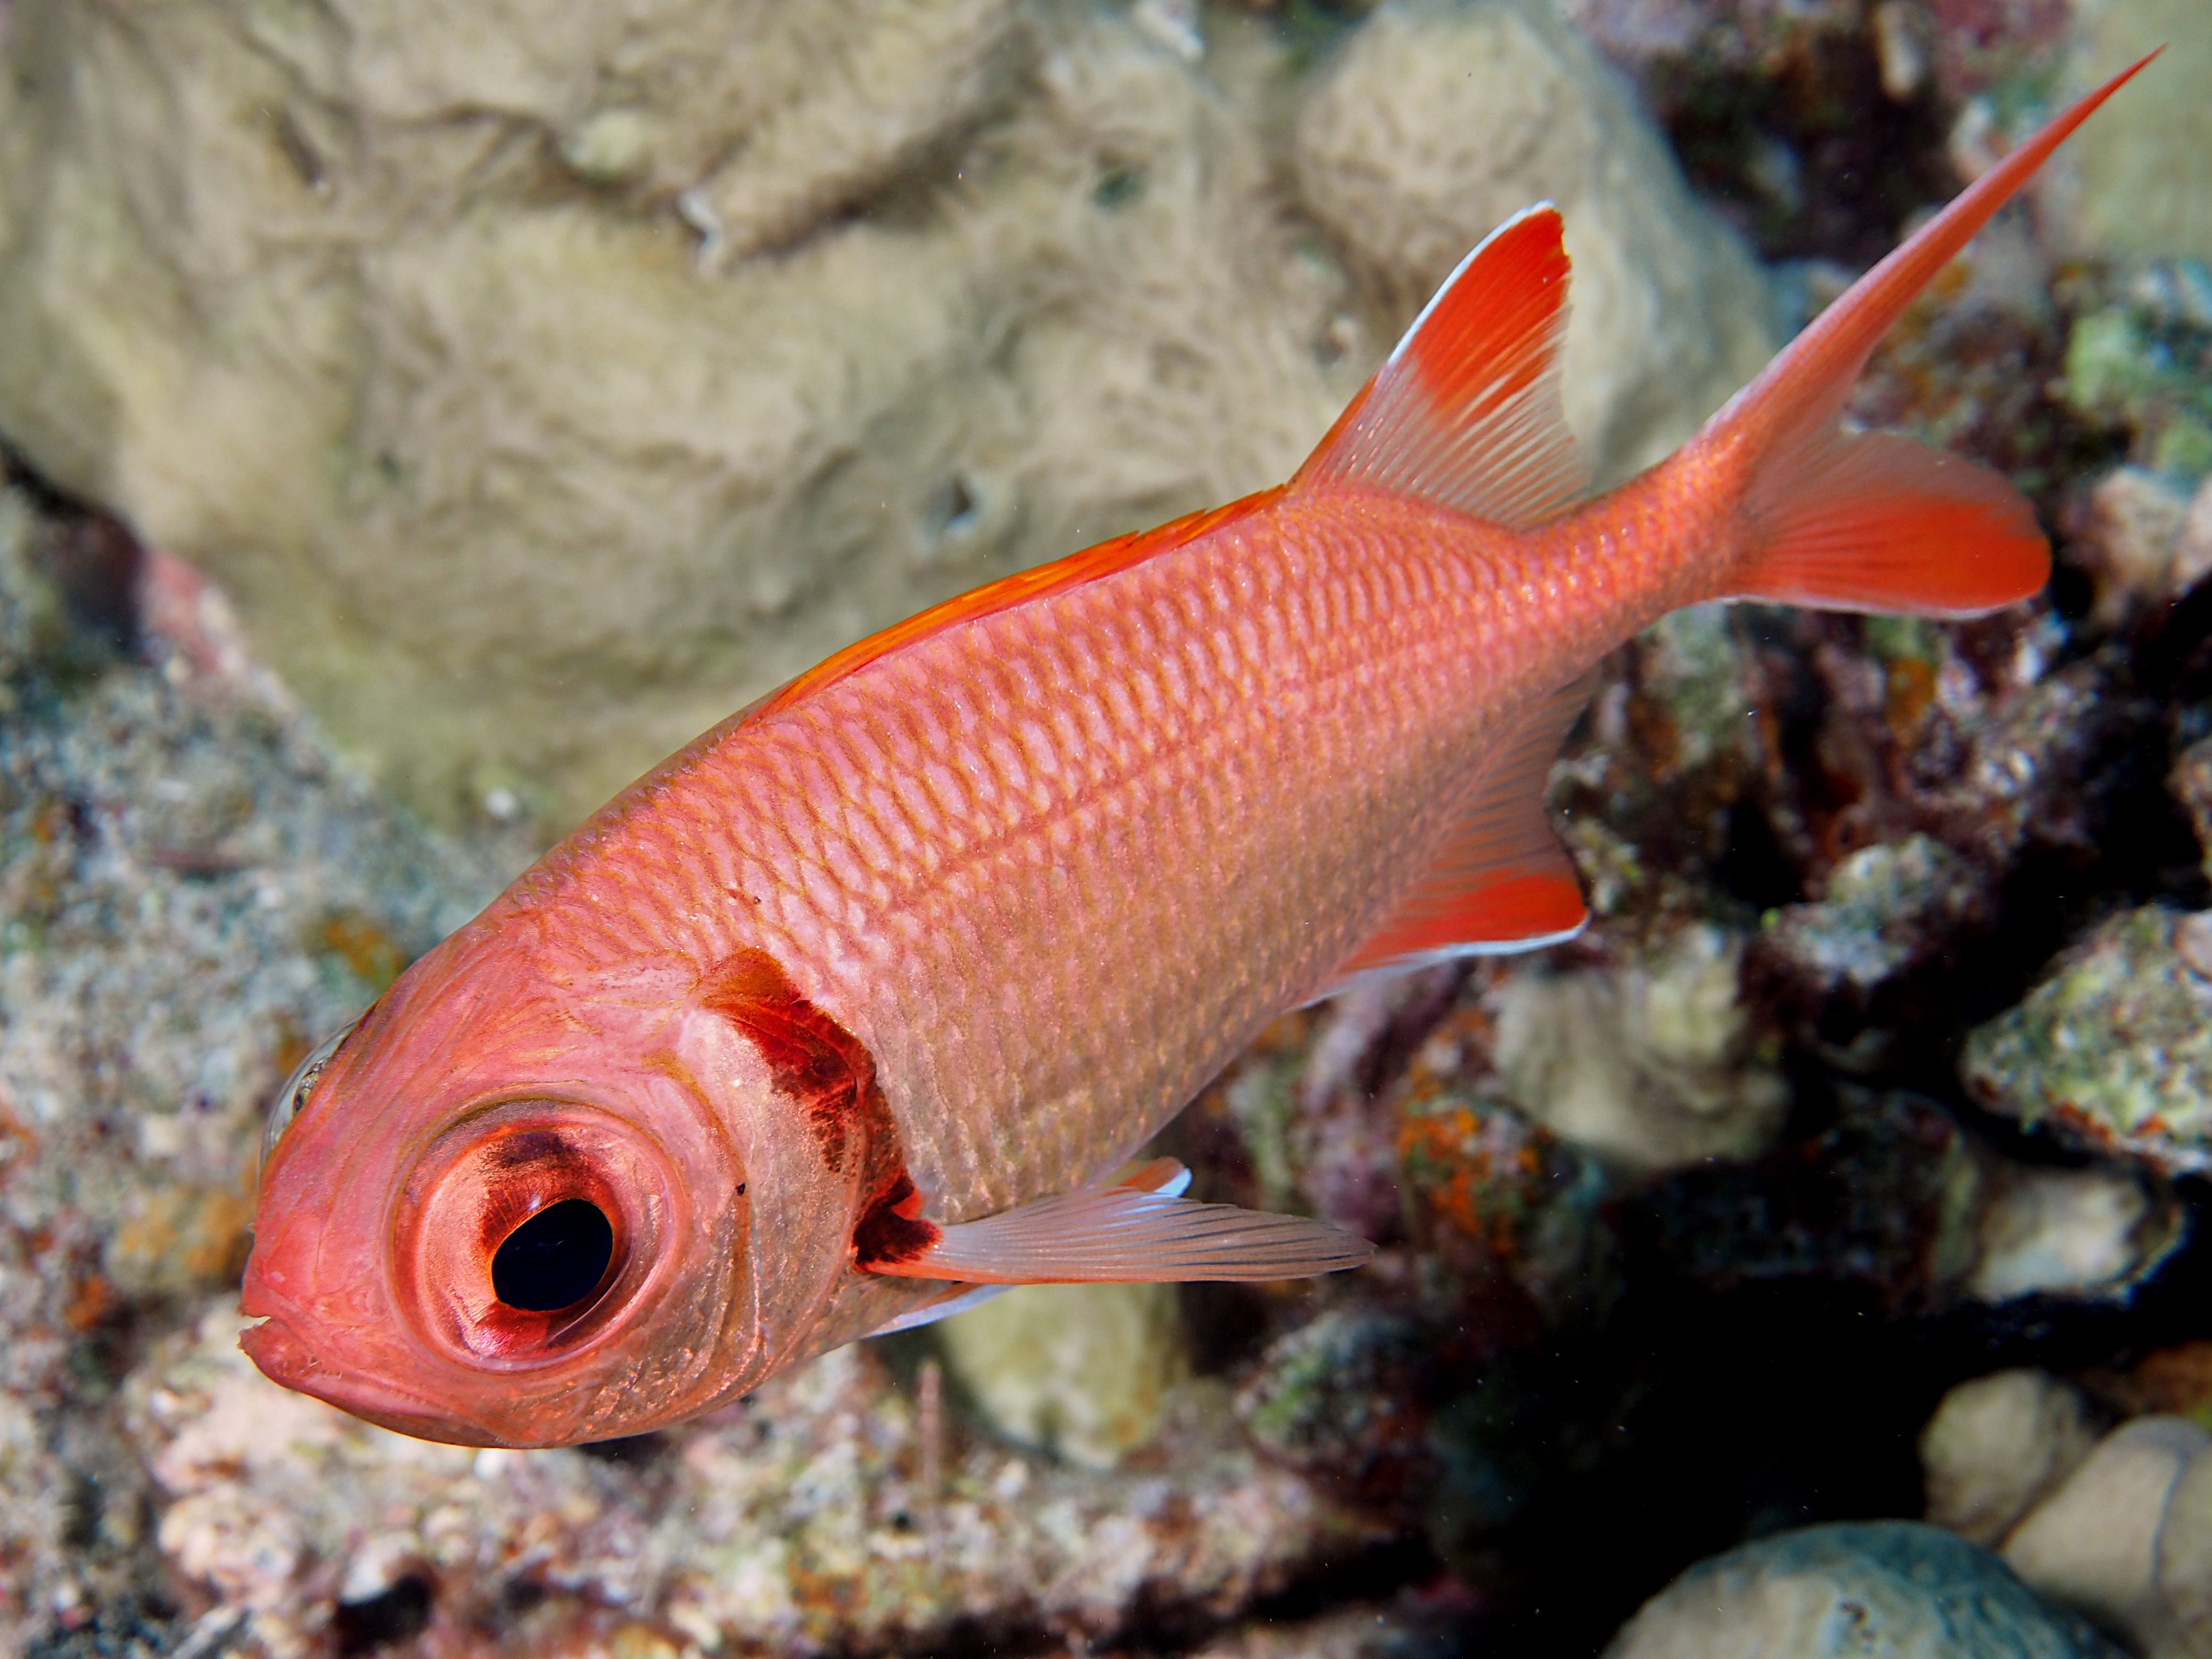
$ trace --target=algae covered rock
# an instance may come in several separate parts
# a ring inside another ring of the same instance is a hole
[[[1990,874],[1926,834],[1914,834],[1899,842],[1876,844],[1848,854],[1830,871],[1819,902],[1786,907],[1767,915],[1755,946],[1757,971],[1780,1004],[1817,1015],[1820,1037],[1843,1038],[1860,1021],[1894,1026],[1907,1018],[1909,994],[1942,969],[1961,939],[1987,929],[1996,910]]]
[[[353,1017],[416,952],[463,921],[497,888],[502,859],[428,836],[332,762],[302,722],[221,682],[130,616],[135,550],[112,523],[40,507],[12,486],[0,494],[0,1650],[32,1652],[49,1625],[69,1630],[95,1616],[158,1633],[165,1620],[133,1612],[148,1551],[147,1474],[118,1443],[112,1415],[125,1332],[152,1332],[178,1304],[235,1283],[248,1243],[253,1163],[267,1097],[315,1040]],[[84,626],[94,613],[123,618],[122,630]]]
[[[482,1451],[424,1443],[377,1429],[267,1382],[237,1350],[235,1313],[214,1306],[147,1357],[125,1400],[125,1431],[163,1493],[158,1543],[170,1570],[197,1593],[245,1612],[251,1636],[271,1654],[307,1655],[343,1646],[347,1586],[360,1601],[401,1593],[414,1608],[404,1634],[465,1651],[491,1631],[517,1651],[747,1651],[783,1654],[934,1650],[963,1627],[1025,1644],[1044,1629],[1097,1641],[1127,1629],[1137,1616],[1218,1620],[1278,1589],[1310,1560],[1374,1542],[1379,1531],[1237,1445],[1224,1412],[1180,1425],[1164,1468],[1117,1475],[1069,1469],[981,1436],[950,1437],[863,1344],[783,1374],[742,1403],[673,1433],[593,1451]]]
[[[1996,1555],[1937,1528],[1896,1522],[1815,1527],[1775,1535],[1696,1565],[1644,1607],[1607,1650],[1607,1659],[1818,1659],[1848,1652],[1879,1653],[1899,1659],[2118,1659],[2118,1651],[2085,1620],[2038,1601]]]
[[[2178,1174],[2212,1169],[2212,950],[2205,949],[2206,918],[2148,906],[2113,917],[2063,954],[2021,1004],[1970,1034],[1960,1063],[1969,1091],[1990,1108],[2100,1150],[2131,1154]]]

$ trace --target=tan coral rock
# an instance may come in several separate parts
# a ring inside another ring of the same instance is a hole
[[[1403,322],[1475,242],[1510,214],[1547,198],[1561,207],[1575,280],[1565,355],[1566,411],[1602,477],[1620,477],[1663,457],[1765,363],[1774,345],[1764,283],[1739,239],[1695,203],[1665,146],[1599,56],[1545,4],[1487,0],[1472,6],[1395,3],[1379,8],[1341,52],[1299,116],[1295,152],[1302,194]]]
[[[2174,1629],[2177,1647],[2189,1659],[2212,1659],[2212,1454],[2198,1453],[2185,1468],[2170,1492],[2158,1546],[2157,1580]]]
[[[1739,989],[1742,939],[1700,924],[1685,928],[1647,957],[1622,966],[1556,973],[1528,968],[1504,980],[1495,992],[1496,1057],[1508,1100],[1543,1127],[1637,1176],[1685,1167],[1714,1158],[1747,1158],[1762,1151],[1781,1123],[1789,1100],[1786,1085],[1754,1034]]]
[[[2188,1235],[2187,1215],[2168,1185],[2136,1169],[2100,1166],[2074,1170],[2045,1168],[2002,1161],[1990,1165],[1990,1196],[1978,1228],[1979,1255],[1966,1291],[1983,1301],[1997,1302],[2032,1294],[2123,1298],[2155,1269]]]
[[[1091,1468],[1109,1468],[1158,1435],[1170,1390],[1190,1376],[1176,1296],[1171,1285],[1101,1284],[1018,1287],[945,1323],[939,1338],[952,1374],[993,1426],[1010,1438]]]
[[[2075,251],[2212,260],[2212,194],[2204,188],[2201,161],[2212,144],[2212,102],[2203,93],[2212,76],[2212,9],[2199,0],[2076,0],[2076,45],[2066,72],[2067,91],[2084,90],[2154,50],[2164,48],[2162,58],[2069,144],[2044,188],[2055,234]]]
[[[2132,1638],[2139,1650],[2160,1659],[2179,1659],[2189,1651],[2160,1579],[2160,1549],[2171,1502],[2185,1472],[2212,1457],[2212,1434],[2185,1419],[2155,1416],[2133,1419],[2108,1434],[2072,1474],[2019,1523],[2004,1543],[2003,1557],[2025,1583],[2051,1599],[2074,1607]]]
[[[1270,153],[1300,92],[1287,54],[1247,22],[1213,19],[1199,59],[1158,18],[1036,0],[628,0],[610,7],[514,0],[457,10],[409,0],[313,0],[279,9],[186,0],[130,11],[21,0],[0,54],[0,428],[55,484],[109,506],[230,592],[249,640],[347,751],[436,817],[520,806],[554,830],[700,729],[854,637],[979,581],[1279,480],[1295,466],[1382,350],[1386,335],[1352,325],[1348,278],[1285,211],[1286,161]],[[1489,15],[1454,50],[1510,46],[1520,79],[1546,64],[1546,145],[1572,176],[1512,164],[1489,193],[1461,191],[1472,156],[1461,89],[1431,75],[1389,106],[1431,136],[1377,162],[1413,167],[1399,195],[1444,191],[1459,219],[1352,225],[1358,173],[1352,67],[1401,51],[1407,21],[1387,10],[1361,29],[1306,123],[1299,173],[1364,262],[1432,281],[1504,212],[1549,189],[1580,223],[1575,409],[1611,465],[1649,458],[1758,365],[1765,344],[1750,268],[1668,173],[1656,138],[1558,25]]]
[[[2167,602],[2212,568],[2212,546],[2183,548],[2183,533],[2191,509],[2190,497],[2160,473],[2125,465],[2104,476],[2090,492],[2081,533],[2069,550],[2091,577],[2096,591],[2093,615],[2104,627],[2113,628],[2136,618],[2154,605]]]
[[[804,233],[829,213],[850,206],[1006,102],[1027,61],[1030,36],[1023,10],[1001,0],[955,0],[954,3],[886,9],[876,27],[829,43],[809,70],[807,91],[743,136],[732,156],[685,194],[684,210],[708,233],[702,258],[718,266]]]
[[[347,749],[441,817],[504,789],[559,824],[756,692],[866,631],[982,579],[1273,481],[1295,465],[1363,370],[1320,361],[1340,279],[1286,237],[1257,136],[1218,91],[1123,18],[1004,0],[589,8],[513,0],[484,15],[331,1],[276,14],[183,0],[140,16],[40,3],[17,9],[0,91],[0,427],[58,484],[107,503],[232,590],[249,635]],[[772,241],[782,251],[708,271],[738,248]]]
[[[2090,1454],[2097,1439],[2080,1392],[2051,1375],[2029,1368],[1992,1373],[1957,1385],[1948,1392],[1918,1438],[1927,1500],[1927,1519],[1982,1545],[1995,1545],[2032,1506]]]

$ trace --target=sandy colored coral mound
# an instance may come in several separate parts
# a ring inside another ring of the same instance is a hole
[[[1310,82],[1259,26],[1224,16],[1198,63],[1129,15],[1036,0],[844,0],[789,8],[749,0],[649,0],[585,9],[547,0],[462,9],[326,0],[277,12],[195,0],[128,12],[24,0],[0,46],[0,431],[60,486],[105,504],[230,587],[255,646],[372,773],[441,817],[513,799],[553,829],[720,715],[851,639],[974,583],[1278,480],[1295,465],[1405,318],[1362,298],[1285,181],[1294,173],[1365,273],[1428,283],[1500,216],[1545,193],[1563,201],[1581,269],[1573,409],[1615,464],[1678,438],[1764,354],[1751,268],[1689,201],[1661,146],[1573,38],[1536,15],[1481,9],[1453,25],[1386,7]],[[1434,71],[1393,92],[1387,131],[1349,113],[1407,46],[1488,76],[1498,50],[1542,105],[1544,143],[1503,146],[1518,103],[1470,122],[1468,83]],[[1449,212],[1358,220],[1352,202],[1425,202],[1443,192]],[[1276,149],[1285,106],[1305,100],[1296,167]]]
[[[1339,55],[1300,113],[1295,151],[1301,189],[1311,209],[1344,242],[1354,269],[1407,319],[1475,243],[1510,215],[1546,198],[1560,206],[1575,278],[1567,342],[1566,412],[1604,480],[1619,478],[1664,458],[1702,418],[1762,368],[1774,347],[1767,296],[1746,247],[1695,204],[1665,147],[1610,69],[1549,7],[1500,0],[1472,5],[1410,4],[1382,7]]]

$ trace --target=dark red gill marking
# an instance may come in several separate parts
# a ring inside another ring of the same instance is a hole
[[[776,1089],[797,1099],[824,1163],[834,1173],[854,1175],[860,1201],[854,1237],[856,1266],[862,1267],[916,1258],[938,1240],[939,1228],[918,1215],[922,1200],[904,1165],[897,1130],[877,1081],[875,1063],[863,1043],[832,1018],[799,994],[774,958],[757,950],[742,949],[720,962],[701,981],[701,1006],[728,1020],[754,1042],[769,1065]]]

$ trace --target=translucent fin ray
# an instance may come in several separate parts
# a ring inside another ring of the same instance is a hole
[[[1038,1200],[994,1216],[944,1227],[939,1241],[916,1258],[872,1269],[891,1276],[951,1279],[986,1286],[1033,1283],[1262,1280],[1309,1276],[1357,1267],[1372,1254],[1371,1244],[1328,1222],[1193,1201],[1182,1197],[1190,1172],[1174,1159],[1161,1158],[1125,1169],[1112,1185]]]
[[[951,1317],[994,1299],[1012,1287],[1006,1284],[963,1285],[954,1283],[941,1296],[896,1316],[867,1334],[872,1338],[926,1327]]]
[[[2039,592],[2051,574],[2051,551],[2029,503],[2004,477],[1978,463],[1894,435],[1838,437],[1778,500],[1753,507],[1759,550],[1746,568],[1740,596],[1820,608],[1960,617],[1978,615]]]

